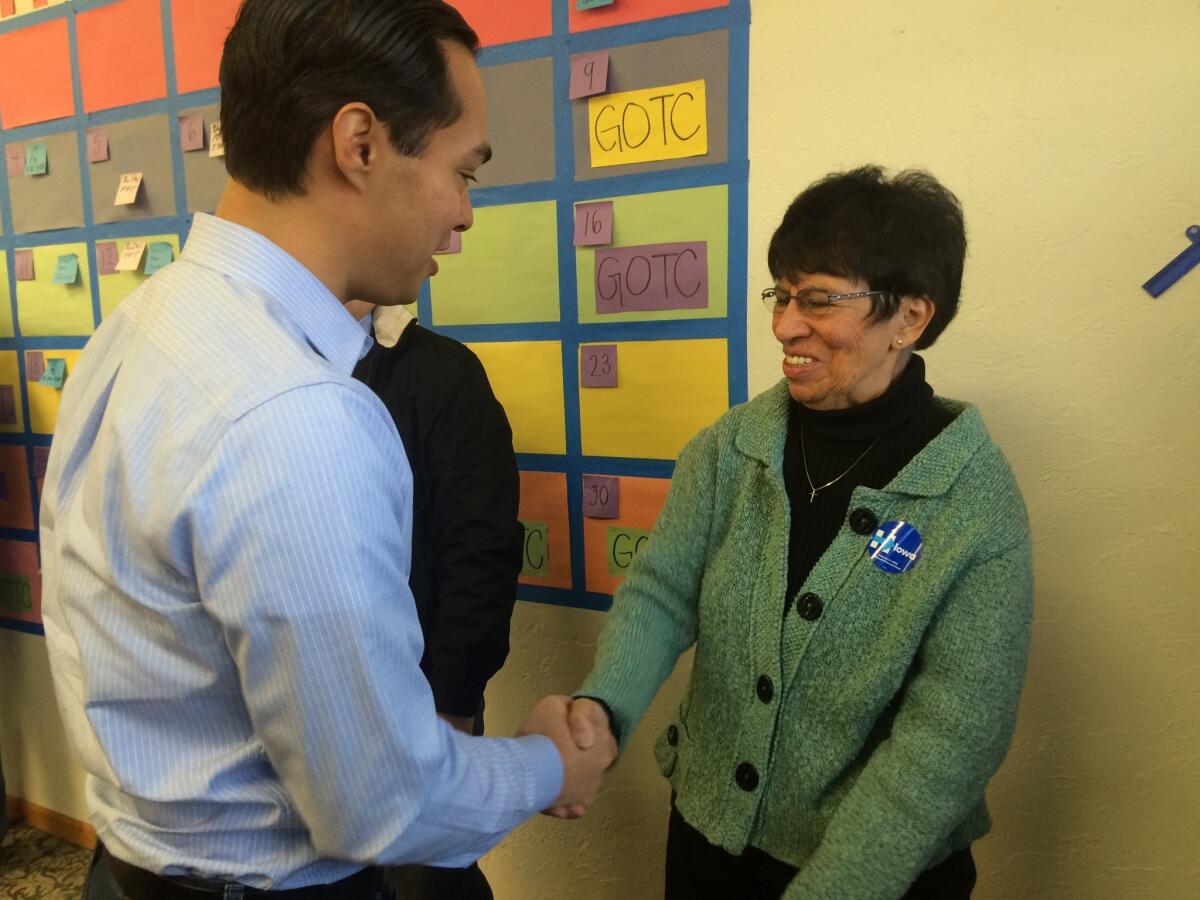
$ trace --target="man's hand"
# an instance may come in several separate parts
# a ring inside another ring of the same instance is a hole
[[[568,724],[568,715],[572,702],[567,696],[556,695],[545,698],[536,705],[518,731],[518,735],[537,733],[547,736],[555,743],[563,762],[564,776],[562,790],[552,806],[544,812],[555,817],[572,819],[581,817],[591,805],[600,786],[604,771],[616,760],[617,746],[605,724],[603,731],[593,734],[590,746],[582,749],[577,743]]]
[[[586,750],[592,747],[598,739],[613,739],[607,713],[601,705],[588,698],[575,698],[571,704],[568,720],[573,739],[580,750]]]
[[[468,735],[474,735],[475,718],[471,716],[459,716],[443,713],[438,713],[438,716],[449,724],[455,729]]]

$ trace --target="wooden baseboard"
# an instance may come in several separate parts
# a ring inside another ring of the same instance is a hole
[[[94,848],[96,841],[95,831],[90,825],[55,811],[15,796],[7,796],[5,804],[10,824],[23,823],[88,849]]]

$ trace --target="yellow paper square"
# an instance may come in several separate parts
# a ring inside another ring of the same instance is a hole
[[[21,331],[24,336],[89,336],[94,329],[90,280],[91,276],[86,245],[82,243],[33,247],[35,280],[17,282],[18,315]],[[55,285],[51,284],[59,256],[75,253],[79,261],[79,277],[74,285]]]
[[[43,385],[36,381],[30,380],[26,382],[29,397],[31,430],[35,433],[52,434],[55,426],[62,390]],[[61,358],[66,360],[67,382],[74,376],[80,350],[40,349],[46,359]]]
[[[580,408],[582,448],[584,455],[665,459],[675,459],[685,444],[701,429],[714,421],[728,408],[728,375],[726,339],[700,339],[692,340],[632,341],[618,343],[619,385],[614,389],[580,389]]]
[[[566,453],[562,353],[562,344],[556,341],[532,342],[493,342],[469,344],[470,349],[476,353],[486,370],[493,390],[505,410],[513,432],[514,449],[518,452],[549,454],[562,454]]]
[[[19,356],[16,351],[0,351],[0,385],[8,385],[13,387],[14,392],[16,419],[16,424],[6,425],[0,424],[0,433],[24,433],[24,420],[22,394],[20,384]]]
[[[589,141],[592,167],[595,168],[708,155],[708,134],[705,81],[700,80],[640,90],[598,95],[588,99]]]
[[[118,271],[112,274],[97,276],[99,288],[101,312],[102,319],[107,318],[126,297],[149,278],[137,269],[133,271]],[[123,255],[129,244],[137,242],[143,244],[143,256],[145,251],[145,247],[154,242],[165,242],[171,244],[176,259],[180,252],[178,235],[156,235],[151,236],[122,239],[115,239],[118,254]]]

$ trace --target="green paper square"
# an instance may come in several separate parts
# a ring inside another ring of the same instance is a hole
[[[50,358],[45,360],[45,368],[43,373],[39,380],[40,384],[57,389],[62,389],[66,376],[66,360],[62,358]]]
[[[633,560],[643,548],[646,540],[650,537],[651,531],[619,526],[608,526],[606,533],[606,559],[609,574],[625,577]]]
[[[148,276],[153,274],[173,261],[173,249],[170,243],[164,242],[153,242],[148,245],[147,253],[144,264],[144,274]]]
[[[548,561],[548,527],[546,523],[528,520],[521,520],[525,533],[522,558],[523,562],[521,575],[527,577],[545,578],[549,576]]]
[[[74,285],[78,282],[80,273],[79,260],[77,254],[63,254],[58,257],[52,283],[56,285]]]
[[[48,168],[46,144],[42,142],[28,144],[26,152],[24,175],[29,176],[43,175],[47,174]]]
[[[9,574],[0,574],[0,611],[23,613],[31,612],[33,608],[33,601],[32,590],[29,576]]]

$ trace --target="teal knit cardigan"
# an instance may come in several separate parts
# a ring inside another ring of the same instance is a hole
[[[820,596],[825,610],[814,622],[785,611],[790,513],[781,471],[789,400],[785,381],[746,404],[733,409],[691,441],[679,458],[668,497],[651,535],[617,594],[600,641],[596,665],[579,692],[609,703],[625,743],[682,651],[697,645],[687,696],[655,749],[661,771],[670,779],[681,815],[712,842],[737,855],[750,845],[800,868],[783,898],[863,900],[901,897],[922,870],[987,833],[990,825],[983,792],[1010,744],[1026,662],[1032,607],[1031,547],[1025,505],[1010,469],[973,406],[937,398],[958,414],[883,490],[855,488],[849,509],[869,508],[880,521],[903,520],[917,527],[925,543],[918,563],[904,574],[885,574],[866,557],[867,538],[844,525],[800,589]],[[734,773],[745,762],[760,774],[755,790],[739,788]],[[756,696],[756,682],[765,673],[776,687],[769,703]]]

